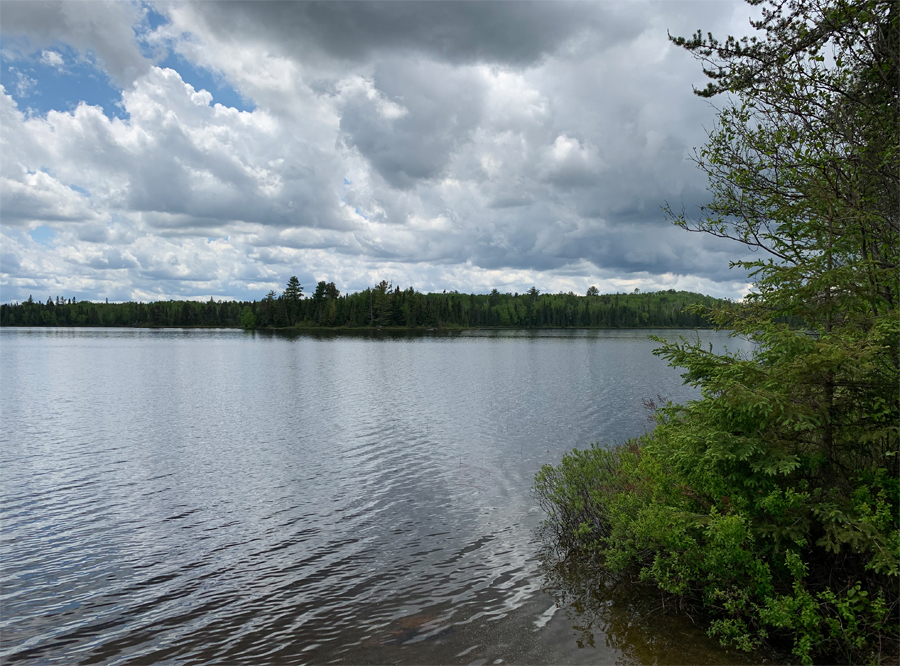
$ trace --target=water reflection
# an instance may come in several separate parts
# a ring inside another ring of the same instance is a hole
[[[540,568],[543,578],[543,590],[552,597],[572,628],[574,639],[581,649],[610,649],[620,654],[615,663],[623,665],[652,664],[708,664],[713,665],[786,663],[790,661],[787,655],[761,650],[751,653],[725,649],[709,638],[702,627],[703,617],[690,609],[675,607],[674,601],[635,581],[606,572],[596,563],[584,557],[559,552],[549,540],[549,535],[543,535],[543,546],[539,552]]]
[[[0,659],[5,663],[400,663],[580,663],[617,660],[623,651],[600,643],[581,649],[552,600],[541,591],[533,530],[541,516],[529,493],[535,472],[574,447],[635,436],[648,427],[641,399],[660,393],[681,401],[697,395],[653,353],[646,331],[471,331],[422,336],[391,331],[282,334],[228,330],[34,329],[0,329],[0,523]]]

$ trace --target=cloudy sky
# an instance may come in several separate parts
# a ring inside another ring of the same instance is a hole
[[[722,35],[748,33],[749,6],[733,1],[471,2],[5,2],[0,6],[0,139],[0,301],[74,296],[80,299],[258,298],[296,274],[309,292],[317,280],[334,281],[342,291],[357,291],[384,279],[425,291],[524,291],[533,284],[543,291],[583,293],[592,284],[604,292],[677,288],[736,298],[747,292],[745,277],[727,266],[740,250],[734,244],[673,228],[660,211],[665,202],[692,211],[707,200],[705,176],[688,160],[715,120],[715,110],[691,91],[706,84],[699,63],[667,42],[666,33],[688,35],[701,28]]]

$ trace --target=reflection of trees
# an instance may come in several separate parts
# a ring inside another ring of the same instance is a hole
[[[640,613],[622,592],[623,587],[634,588],[630,583],[615,580],[596,567],[588,567],[584,560],[573,556],[561,558],[557,552],[545,548],[540,557],[541,569],[544,579],[544,590],[552,596],[577,633],[575,640],[579,648],[596,647],[595,641],[602,640],[607,646],[623,653],[618,663],[627,664],[642,664],[637,646],[648,639],[637,621],[629,621],[629,617],[639,621]]]
[[[671,597],[664,597],[637,583],[603,571],[596,563],[573,555],[566,557],[547,545],[539,554],[544,591],[550,595],[570,622],[579,648],[595,648],[598,642],[621,653],[617,663],[623,665],[652,664],[715,664],[764,663],[771,660],[784,664],[784,655],[757,653],[747,654],[726,650],[707,637],[702,627],[695,624],[684,608],[676,608]]]

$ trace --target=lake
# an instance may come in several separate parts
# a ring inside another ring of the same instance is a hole
[[[470,331],[425,336],[382,333],[282,335],[232,330],[0,329],[0,478],[2,482],[0,656],[4,663],[189,663],[266,664],[317,663],[733,663],[761,658],[725,652],[686,619],[649,612],[632,598],[598,597],[587,611],[577,589],[560,590],[559,577],[539,555],[540,511],[530,493],[534,473],[572,448],[638,436],[650,426],[642,399],[690,400],[698,394],[653,354],[649,333],[671,338],[696,332],[665,330]],[[702,330],[701,339],[749,351],[749,342]]]

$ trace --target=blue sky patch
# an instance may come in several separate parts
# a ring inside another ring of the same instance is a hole
[[[56,231],[49,227],[41,225],[37,227],[29,232],[29,234],[34,241],[43,245],[49,245],[54,239],[56,235]]]
[[[116,117],[124,120],[128,118],[126,111],[118,104],[121,100],[121,90],[113,84],[107,74],[95,65],[92,57],[79,58],[77,53],[69,47],[61,44],[36,52],[27,58],[13,58],[0,37],[0,79],[7,93],[12,96],[21,111],[31,110],[44,117],[50,110],[72,112],[82,100],[89,105],[102,107],[105,115],[111,118]]]
[[[154,31],[162,25],[168,24],[169,22],[166,17],[157,11],[152,5],[144,4],[145,13],[144,16],[150,31]]]
[[[129,116],[121,104],[122,91],[96,62],[94,55],[89,52],[85,55],[62,42],[22,57],[20,46],[15,38],[0,36],[0,82],[22,111],[44,116],[51,110],[71,112],[82,102],[92,106],[101,106],[106,117],[127,120]],[[176,70],[184,81],[192,85],[196,90],[205,89],[213,95],[213,102],[244,111],[253,111],[256,107],[250,100],[246,100],[220,75],[192,64],[180,55],[169,53],[158,65]],[[166,22],[166,18],[148,6],[144,17],[151,31]],[[152,59],[151,53],[144,54]]]
[[[183,81],[193,86],[197,90],[205,89],[213,95],[213,104],[217,103],[243,111],[252,111],[256,108],[252,101],[244,99],[228,82],[223,76],[203,68],[196,66],[180,55],[169,51],[164,59],[156,60],[159,56],[159,52],[148,48],[147,43],[141,39],[141,50],[148,59],[155,60],[156,64],[160,67],[173,69],[179,73]],[[169,23],[168,19],[149,4],[144,4],[144,25],[150,32],[154,32],[161,26]]]

